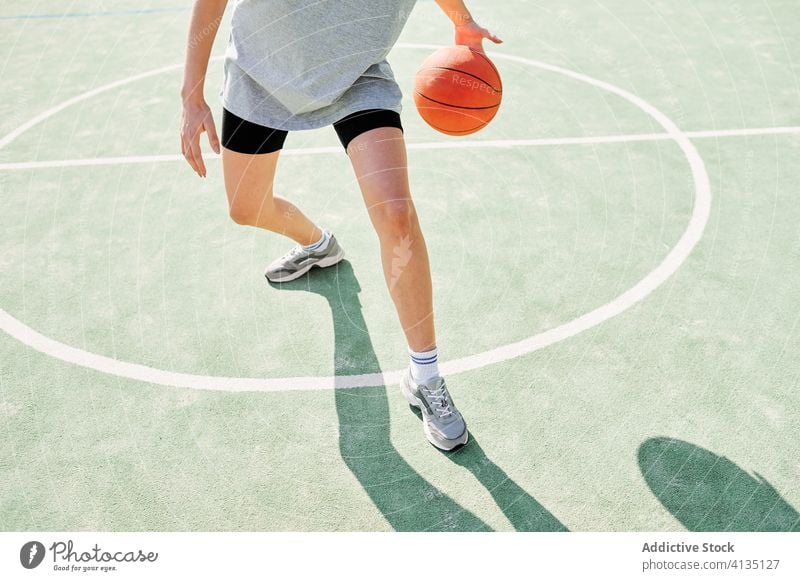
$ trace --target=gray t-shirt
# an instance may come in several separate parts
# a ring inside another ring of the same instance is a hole
[[[239,0],[234,8],[230,38],[224,64],[224,77],[221,95],[224,107],[239,117],[264,126],[286,130],[311,129],[328,125],[351,113],[366,109],[379,108],[400,112],[402,95],[386,57],[402,31],[416,0]]]

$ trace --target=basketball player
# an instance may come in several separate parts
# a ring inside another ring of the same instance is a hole
[[[267,280],[277,283],[298,279],[315,267],[330,267],[344,258],[344,251],[332,232],[315,223],[290,201],[273,193],[273,181],[281,149],[289,131],[313,129],[332,125],[349,157],[378,240],[385,279],[407,341],[410,365],[401,382],[401,393],[422,412],[424,432],[432,444],[446,451],[468,442],[467,426],[439,372],[428,255],[409,189],[406,151],[401,120],[401,93],[386,58],[414,7],[415,0],[238,0],[233,10],[231,32],[224,63],[222,129],[220,141],[203,91],[211,47],[228,0],[195,0],[191,17],[182,90],[181,146],[184,157],[199,176],[207,176],[200,146],[200,134],[206,132],[213,151],[222,153],[223,171],[231,218],[238,224],[264,229],[291,238],[297,245],[266,268]],[[484,37],[498,44],[501,40],[474,21],[462,0],[436,0],[455,26],[455,42],[481,51]],[[399,276],[391,272],[395,249],[402,247],[409,259]]]

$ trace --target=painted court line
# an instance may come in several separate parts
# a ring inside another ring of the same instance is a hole
[[[674,139],[669,133],[650,133],[646,134],[611,135],[579,137],[509,140],[492,140],[450,141],[419,143],[411,143],[406,146],[410,150],[430,150],[525,147],[601,144],[667,141]],[[108,157],[0,163],[0,171],[129,164],[140,164],[184,161],[183,155],[178,154]],[[684,132],[685,136],[691,139],[719,138],[800,134],[800,125],[787,127],[774,127],[695,131]],[[344,153],[340,146],[287,149],[282,151],[281,156],[290,156]],[[209,160],[219,159],[219,155],[210,152],[204,155],[204,159]]]
[[[153,14],[175,12],[184,12],[190,10],[190,6],[173,7],[136,9],[108,11],[82,12],[46,13],[32,14],[22,14],[6,16],[0,16],[0,20],[43,20],[96,17]]]
[[[551,72],[611,93],[643,111],[664,128],[665,134],[651,134],[651,138],[672,140],[681,149],[689,164],[695,187],[694,203],[689,223],[677,243],[657,266],[632,287],[609,302],[575,319],[516,342],[446,362],[441,367],[443,374],[455,374],[477,369],[525,355],[586,331],[624,312],[647,297],[667,280],[681,267],[702,237],[710,215],[711,203],[710,181],[703,160],[687,134],[681,131],[671,119],[645,100],[617,86],[562,67],[513,55],[491,52],[490,56]],[[171,371],[120,360],[81,349],[45,336],[0,308],[0,329],[32,349],[63,361],[112,375],[159,385],[197,389],[231,391],[263,391],[316,390],[377,386],[398,383],[405,370],[360,375],[274,378],[209,376]],[[156,69],[102,86],[72,98],[43,112],[0,139],[0,150],[32,127],[73,104],[114,88],[161,73],[178,69],[183,65],[178,64]],[[399,48],[438,50],[442,45],[420,44],[398,44]],[[439,148],[440,144],[418,144],[418,147]],[[514,146],[518,141],[504,141],[502,147]],[[631,139],[631,136],[608,136],[616,140]],[[320,148],[326,153],[340,148]],[[762,132],[767,129],[753,129],[744,131]],[[479,147],[487,147],[482,141]]]

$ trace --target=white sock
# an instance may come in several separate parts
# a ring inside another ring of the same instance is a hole
[[[424,352],[415,352],[409,348],[408,350],[410,357],[410,367],[412,378],[417,383],[425,382],[439,375],[438,362],[438,348]]]
[[[303,250],[311,252],[312,251],[318,251],[322,250],[326,247],[328,242],[330,238],[330,233],[326,230],[322,230],[322,237],[316,242],[306,246],[303,246]]]

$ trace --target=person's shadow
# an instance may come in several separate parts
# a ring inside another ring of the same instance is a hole
[[[358,295],[360,288],[349,261],[343,261],[334,267],[312,271],[311,275],[289,283],[271,284],[276,289],[312,292],[325,297],[331,309],[335,338],[334,361],[336,379],[335,400],[339,423],[339,448],[345,463],[391,526],[398,531],[481,531],[492,530],[487,524],[423,478],[403,459],[391,442],[387,391],[385,385],[374,387],[344,387],[344,377],[352,375],[370,374],[382,381],[382,373],[367,329]],[[488,458],[471,433],[470,442],[461,449],[446,456],[470,471],[485,486],[506,516],[517,530],[534,531],[568,530],[556,518],[514,482]],[[420,445],[428,445],[420,427]]]
[[[690,531],[742,531],[751,532],[774,531],[800,531],[800,515],[763,476],[757,473],[750,474],[728,459],[691,443],[666,437],[647,439],[638,449],[638,462],[645,481],[659,501]]]

